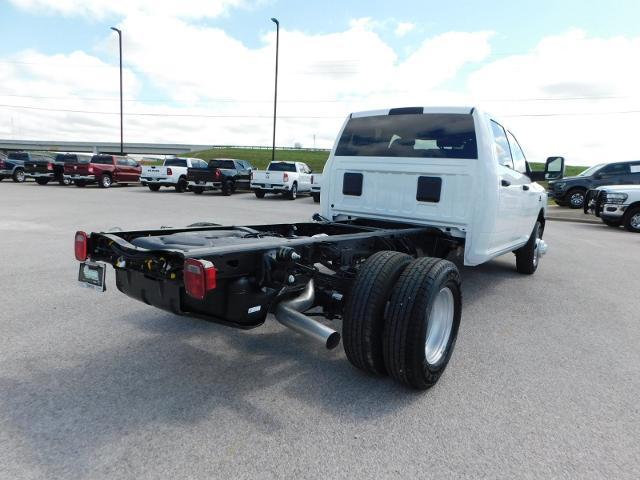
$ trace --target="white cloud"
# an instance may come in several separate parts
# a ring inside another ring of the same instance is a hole
[[[85,16],[91,18],[102,18],[111,14],[126,16],[133,14],[145,14],[157,16],[169,16],[183,18],[216,17],[226,12],[230,8],[243,6],[247,4],[247,0],[183,0],[177,1],[169,0],[54,0],[9,0],[16,6],[21,9],[40,13],[45,12],[59,13],[68,16]]]
[[[415,30],[416,26],[414,23],[408,22],[398,22],[398,23],[394,31],[395,35],[399,37],[403,37],[410,32],[414,30]]]

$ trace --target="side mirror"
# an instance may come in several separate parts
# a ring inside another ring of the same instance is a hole
[[[563,178],[565,173],[565,161],[564,157],[548,157],[546,161],[544,175],[545,180],[555,180]]]

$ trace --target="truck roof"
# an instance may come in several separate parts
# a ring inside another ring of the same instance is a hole
[[[416,107],[406,107],[367,111],[355,112],[351,114],[351,118],[357,118],[373,116],[401,114],[425,114],[429,113],[460,114],[470,114],[477,108],[472,106],[432,106],[428,107],[422,106]]]

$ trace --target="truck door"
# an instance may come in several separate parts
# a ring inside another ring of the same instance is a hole
[[[499,186],[498,205],[494,237],[493,248],[497,250],[504,250],[517,243],[521,240],[524,223],[523,218],[524,196],[523,186],[526,182],[523,175],[515,170],[506,132],[500,124],[492,120],[491,124],[494,140],[495,155],[498,163],[497,169]]]
[[[527,163],[526,158],[517,140],[511,132],[507,131],[507,138],[509,143],[515,171],[520,174],[517,183],[520,185],[522,198],[522,208],[520,213],[522,222],[521,236],[528,238],[533,230],[539,212],[542,207],[543,198],[541,186],[533,182],[527,174]]]
[[[114,157],[116,161],[115,162],[114,181],[119,182],[124,182],[131,181],[130,178],[131,174],[127,159],[122,157]]]
[[[305,163],[296,163],[299,174],[298,185],[298,191],[305,192],[309,192],[311,189],[311,170]]]

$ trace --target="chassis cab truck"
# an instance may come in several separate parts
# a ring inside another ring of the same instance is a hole
[[[545,172],[532,172],[514,135],[493,117],[475,108],[429,108],[417,107],[354,113],[347,118],[324,169],[321,196],[321,214],[315,214],[313,222],[241,226],[217,226],[209,224],[183,228],[104,233],[75,233],[74,245],[76,258],[80,261],[79,280],[104,291],[105,263],[114,266],[117,288],[126,295],[167,311],[246,329],[264,324],[270,312],[282,324],[333,349],[342,340],[347,359],[357,368],[376,375],[388,375],[411,388],[426,389],[436,384],[451,358],[460,322],[462,307],[460,273],[456,264],[478,265],[506,253],[515,253],[517,270],[525,275],[534,273],[546,248],[543,238],[547,194],[534,180],[561,174],[565,162],[560,156],[548,159]],[[343,319],[340,333],[329,324],[334,319]],[[318,321],[319,311],[327,321]]]

